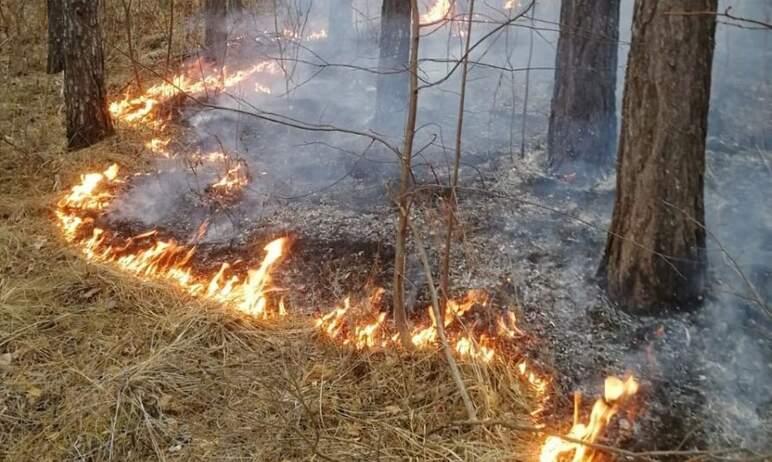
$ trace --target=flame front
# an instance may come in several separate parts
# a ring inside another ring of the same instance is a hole
[[[288,313],[283,299],[275,300],[271,274],[287,250],[287,239],[281,238],[270,242],[263,248],[264,256],[259,263],[248,268],[233,262],[225,262],[209,276],[196,271],[193,264],[198,242],[206,234],[206,222],[187,244],[164,238],[155,230],[126,238],[97,226],[97,216],[106,210],[125,181],[119,174],[118,166],[114,164],[101,172],[86,174],[57,204],[55,214],[65,239],[79,247],[88,260],[111,263],[142,278],[167,281],[191,295],[215,301],[247,315],[262,319],[284,316]],[[549,398],[550,379],[527,359],[518,355],[513,361],[507,354],[515,344],[527,335],[518,327],[516,315],[510,311],[497,312],[485,329],[475,329],[474,312],[488,308],[489,298],[485,292],[473,290],[460,299],[448,300],[444,315],[443,326],[452,351],[460,358],[485,364],[512,361],[512,369],[536,396],[538,406],[531,414],[537,422]],[[261,72],[274,74],[280,71],[275,62],[262,62],[249,68],[232,73],[224,69],[197,80],[188,77],[197,67],[200,75],[205,75],[202,62],[196,61],[190,70],[149,88],[140,97],[127,97],[109,105],[113,117],[127,124],[164,128],[156,111],[183,93],[196,97],[230,88]],[[339,343],[359,350],[397,348],[401,345],[386,313],[376,309],[384,291],[378,288],[364,303],[354,304],[347,297],[341,305],[318,317],[314,323],[321,333]],[[605,383],[604,397],[596,401],[586,423],[577,421],[580,395],[576,395],[576,417],[565,437],[588,443],[596,442],[623,404],[638,391],[638,382],[633,378],[608,377]],[[192,154],[192,159],[198,162],[218,162],[227,165],[223,176],[209,186],[209,191],[223,197],[232,197],[248,185],[249,177],[244,162],[229,165],[230,157],[220,152]],[[596,455],[588,446],[551,435],[541,445],[540,462],[592,462]],[[439,339],[436,320],[429,306],[425,317],[410,332],[411,343],[418,349],[436,349]],[[449,18],[454,4],[449,0],[437,0],[420,19],[424,24]],[[150,151],[164,157],[172,157],[168,150],[171,138],[157,137],[145,144]],[[326,37],[326,30],[306,36],[307,41]],[[269,87],[254,82],[255,92],[270,93]],[[518,2],[508,1],[505,7],[511,8]]]
[[[245,277],[233,272],[231,263],[223,263],[218,271],[211,277],[196,275],[191,263],[197,247],[181,244],[172,239],[160,239],[156,230],[148,232],[126,239],[118,237],[95,225],[90,213],[105,209],[114,196],[114,188],[123,182],[118,177],[118,165],[112,165],[103,172],[83,175],[80,182],[58,203],[56,214],[64,236],[67,240],[78,245],[85,256],[90,260],[114,263],[123,270],[145,278],[166,280],[171,282],[188,293],[223,303],[249,315],[259,318],[278,316],[282,310],[274,309],[270,304],[268,293],[277,290],[271,287],[271,271],[283,254],[286,246],[286,238],[276,239],[264,247],[265,257],[256,268],[248,270]]]
[[[158,83],[146,89],[143,95],[135,97],[128,97],[112,102],[109,106],[109,110],[113,118],[131,125],[145,124],[154,127],[161,126],[161,121],[153,114],[155,109],[163,106],[176,98],[186,95],[196,98],[220,92],[232,88],[257,74],[263,73],[273,75],[278,74],[280,69],[277,63],[273,61],[264,61],[248,68],[232,72],[226,67],[219,69],[206,64],[201,60],[197,60],[188,65],[188,70],[181,73],[163,82]],[[270,93],[270,88],[261,84],[256,84],[254,88],[260,88],[261,93]]]
[[[224,198],[237,198],[241,192],[249,183],[249,178],[245,164],[243,162],[239,162],[233,167],[229,168],[222,178],[209,186],[208,190],[213,193]]]
[[[459,357],[490,364],[498,356],[506,360],[498,350],[499,340],[508,340],[524,335],[516,326],[514,313],[506,311],[497,318],[497,332],[506,329],[506,335],[476,334],[464,326],[463,317],[476,306],[485,308],[490,301],[486,292],[478,290],[469,290],[461,300],[448,300],[443,323],[448,341],[452,349]],[[399,348],[399,338],[386,321],[386,313],[372,313],[384,290],[380,289],[361,306],[354,308],[349,298],[345,299],[342,307],[337,307],[316,319],[316,326],[323,334],[345,345],[353,346],[357,349],[388,348]],[[521,359],[515,370],[519,373],[522,380],[528,384],[538,397],[540,405],[535,413],[540,413],[547,398],[549,379],[539,374],[525,359]],[[438,333],[431,307],[427,307],[425,319],[429,320],[428,325],[414,327],[411,333],[411,343],[418,349],[429,349],[437,347]]]

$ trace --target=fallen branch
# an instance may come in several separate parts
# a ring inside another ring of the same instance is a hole
[[[437,330],[438,336],[452,375],[463,401],[471,421],[476,421],[476,412],[465,386],[458,367],[446,338],[439,305],[438,295],[433,280],[430,266],[425,248],[420,237],[420,233],[410,224],[415,244],[424,268],[427,283],[429,287],[432,301],[432,318]]]

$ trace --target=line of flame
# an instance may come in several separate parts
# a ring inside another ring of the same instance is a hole
[[[56,215],[65,238],[78,246],[88,260],[113,263],[122,269],[141,277],[168,280],[192,295],[199,296],[225,304],[256,318],[267,318],[279,315],[283,308],[278,311],[269,307],[268,294],[277,290],[271,287],[271,271],[283,254],[287,243],[285,238],[277,239],[264,246],[265,256],[258,266],[247,271],[245,276],[233,273],[230,263],[223,263],[214,276],[206,277],[195,274],[190,262],[196,251],[196,246],[181,244],[172,239],[159,239],[155,230],[125,239],[119,239],[94,224],[94,220],[88,216],[90,212],[103,211],[114,196],[111,191],[123,181],[118,177],[118,167],[114,164],[103,172],[83,175],[80,182],[57,205]]]
[[[286,250],[286,239],[275,239],[264,248],[265,256],[259,265],[243,274],[236,274],[228,262],[223,263],[213,276],[194,274],[191,262],[197,247],[158,238],[158,232],[152,231],[126,239],[120,239],[95,225],[92,215],[102,212],[108,207],[123,180],[116,164],[101,172],[82,175],[80,183],[58,202],[55,214],[65,239],[78,246],[87,259],[111,263],[142,278],[167,280],[194,296],[213,300],[257,318],[269,318],[288,314],[282,298],[272,303],[268,296],[277,290],[271,286],[271,273]],[[161,127],[152,113],[155,108],[183,92],[196,95],[214,89],[221,89],[238,84],[257,72],[278,73],[278,66],[272,62],[263,62],[244,70],[238,71],[226,77],[218,76],[193,81],[183,73],[173,78],[171,83],[164,82],[148,88],[143,96],[123,99],[110,104],[110,110],[114,117],[129,124],[145,124],[151,127]],[[364,317],[355,315],[350,300],[346,299],[343,304],[318,318],[315,323],[322,333],[335,340],[358,349],[398,347],[397,336],[390,331],[385,313],[365,313]],[[612,376],[606,379],[604,398],[596,400],[586,424],[576,420],[566,436],[586,442],[594,443],[626,400],[637,393],[638,383],[632,376],[624,380]],[[495,336],[473,334],[462,328],[453,330],[464,332],[451,338],[453,349],[460,357],[485,363],[508,359],[498,349],[499,339],[516,339],[524,335],[517,325],[514,313],[506,312],[496,320],[497,331]],[[591,462],[595,454],[586,446],[556,437],[547,437],[541,447],[540,462],[555,462],[569,459],[573,462]],[[539,404],[532,414],[537,420],[549,398],[550,378],[542,374],[525,359],[520,359],[514,369],[536,395]],[[487,293],[470,290],[462,300],[449,300],[445,315],[445,328],[462,324],[462,317],[477,304],[488,304]],[[411,338],[416,348],[436,348],[437,327],[431,324],[414,328]],[[215,188],[242,187],[247,180],[238,163],[218,182],[211,186]],[[446,0],[438,0],[421,21],[436,21],[448,16],[452,5]],[[149,150],[165,157],[171,157],[167,150],[170,138],[154,138],[146,144]],[[220,152],[196,155],[203,162],[224,162],[229,158]],[[366,306],[371,308],[383,293],[381,289],[372,295]],[[268,88],[256,84],[255,91],[264,91]]]

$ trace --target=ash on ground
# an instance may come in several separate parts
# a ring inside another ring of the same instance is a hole
[[[453,254],[452,285],[459,292],[471,288],[506,291],[510,309],[519,310],[524,326],[540,343],[529,353],[556,369],[554,412],[567,412],[571,390],[580,389],[589,397],[598,395],[604,376],[632,371],[644,383],[634,438],[626,445],[635,449],[716,448],[739,446],[768,451],[772,440],[772,326],[760,303],[769,306],[772,290],[772,213],[767,202],[772,185],[770,151],[730,146],[717,136],[709,140],[706,206],[713,285],[702,310],[656,317],[634,317],[611,305],[597,285],[595,275],[603,250],[613,202],[614,177],[586,188],[571,183],[570,178],[552,178],[544,175],[542,141],[546,129],[551,75],[534,75],[530,88],[531,110],[521,113],[525,81],[512,82],[512,94],[506,95],[500,71],[477,67],[468,90],[460,187],[459,222]],[[391,288],[397,163],[395,153],[367,136],[373,112],[375,76],[365,71],[342,75],[339,68],[312,66],[298,68],[291,97],[285,95],[288,79],[248,81],[247,85],[261,84],[259,93],[218,95],[212,102],[233,109],[251,111],[261,117],[201,108],[186,108],[181,122],[194,148],[175,160],[162,160],[157,173],[135,177],[109,212],[109,220],[128,232],[159,228],[183,241],[199,244],[204,266],[254,253],[256,246],[280,235],[292,235],[295,245],[276,276],[280,286],[292,288],[289,302],[297,312],[333,306],[345,296],[375,286]],[[435,267],[444,238],[447,194],[456,116],[456,76],[422,93],[415,176],[416,188],[426,192],[417,196],[411,218],[430,249]],[[249,184],[232,195],[220,196],[211,188],[242,160],[248,167]],[[414,300],[428,300],[420,264],[412,251],[408,269]],[[372,43],[363,43],[345,65],[370,67],[378,54]],[[273,49],[270,40],[256,40],[260,47],[240,47],[249,59],[269,59]],[[317,127],[345,127],[349,132],[292,128],[267,119],[310,121]],[[200,161],[200,155],[213,152],[223,156],[214,162]],[[399,137],[377,134],[397,146]],[[522,143],[526,147],[524,159],[517,153]],[[445,65],[433,75],[441,78]],[[542,63],[551,66],[551,54]]]

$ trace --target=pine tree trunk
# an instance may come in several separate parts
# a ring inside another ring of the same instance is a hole
[[[706,269],[703,188],[705,165],[705,145],[716,18],[711,15],[680,15],[667,13],[716,11],[717,0],[636,0],[623,106],[623,115],[617,171],[617,190],[613,216],[601,272],[605,277],[610,297],[632,312],[655,312],[666,308],[685,309],[696,306],[701,302],[705,285]]]
[[[205,16],[204,55],[207,59],[221,66],[224,65],[227,49],[227,2],[224,0],[205,0],[204,11]]]
[[[63,71],[64,67],[63,45],[64,35],[64,21],[63,0],[47,0],[48,36],[48,50],[47,73],[54,74]]]
[[[230,0],[228,5],[228,9],[230,14],[238,14],[242,12],[245,8],[243,1],[244,0]]]
[[[406,107],[408,99],[408,74],[410,38],[410,2],[403,0],[384,0],[382,7],[379,46],[380,51],[378,69],[380,73],[377,79],[375,127],[391,132],[404,124]]]
[[[576,173],[580,179],[591,179],[612,168],[617,135],[616,108],[617,58],[618,48],[620,0],[564,0],[561,5],[560,27],[553,94],[549,124],[547,149],[551,171],[555,174]]]
[[[66,112],[66,130],[69,149],[77,149],[89,146],[114,133],[112,123],[108,110],[104,78],[104,60],[102,46],[102,36],[99,21],[100,0],[64,0],[65,21],[64,26],[64,93]]]

